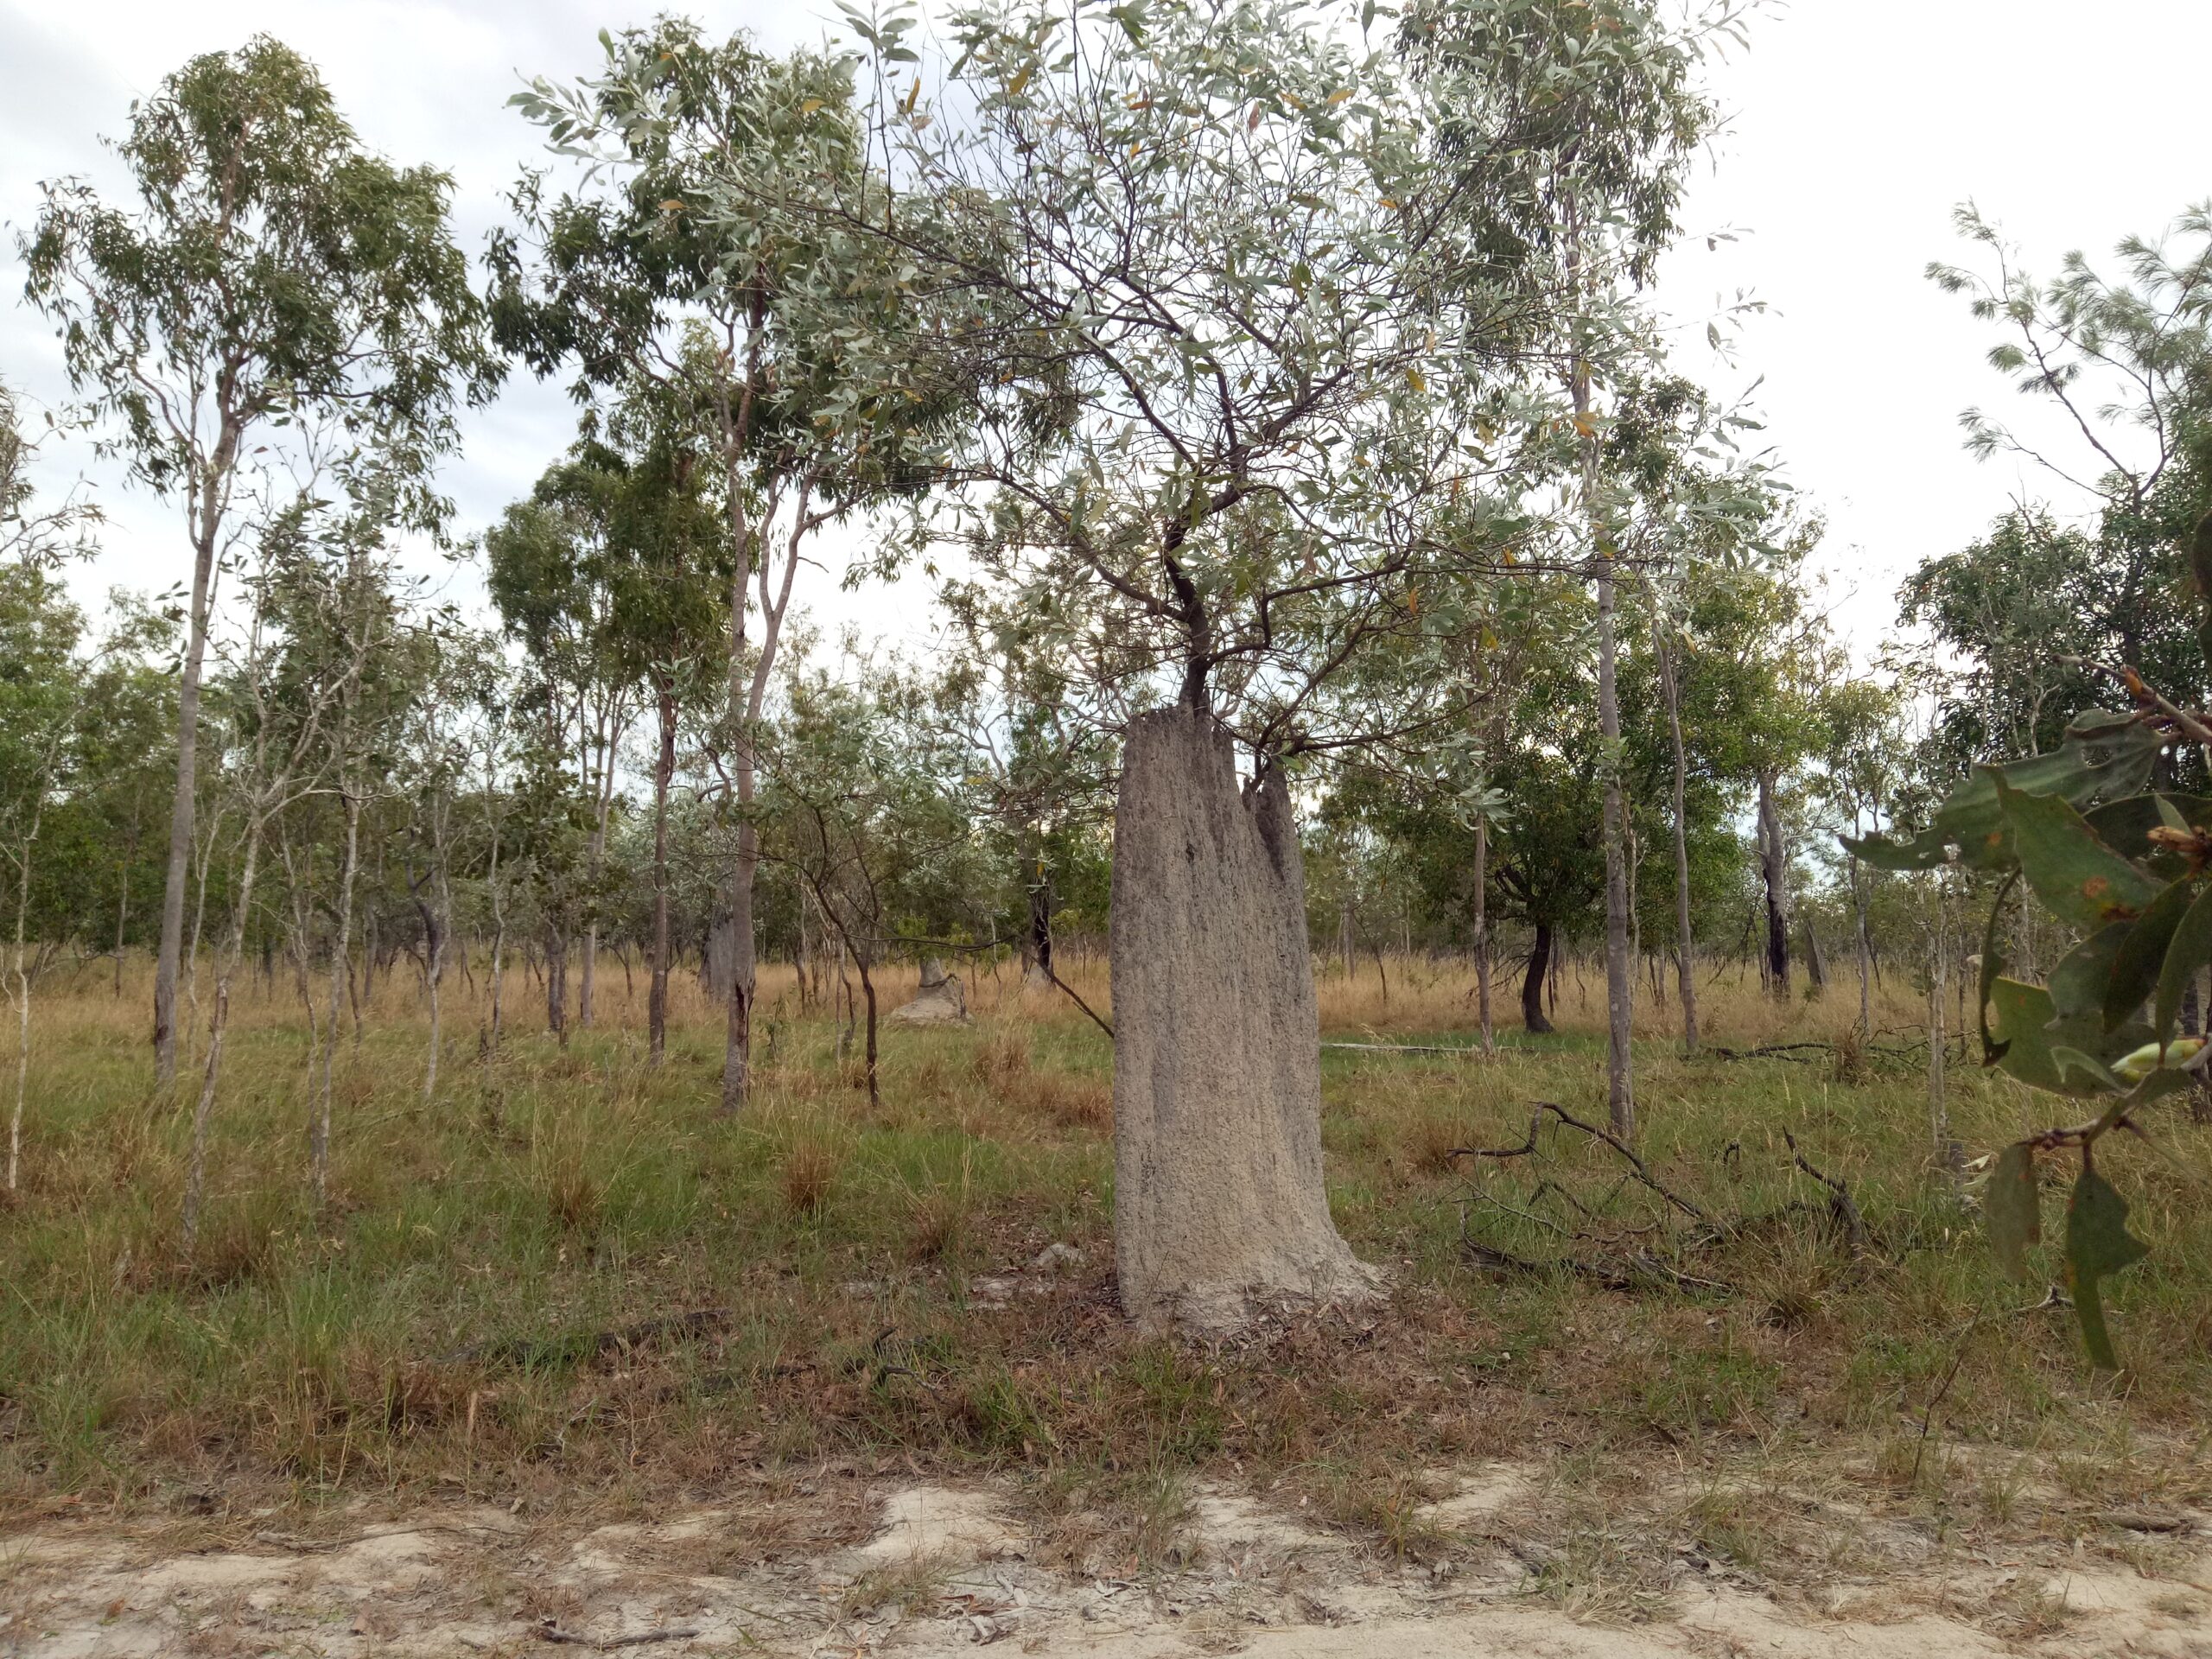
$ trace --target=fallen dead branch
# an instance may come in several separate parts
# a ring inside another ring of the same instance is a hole
[[[1861,1215],[1846,1185],[1811,1164],[1800,1150],[1792,1133],[1786,1127],[1782,1133],[1796,1167],[1826,1187],[1830,1194],[1828,1205],[1833,1220],[1855,1251],[1864,1251],[1868,1246],[1868,1233]]]
[[[1802,1064],[1814,1064],[1811,1056],[1833,1054],[1835,1045],[1823,1041],[1802,1041],[1798,1042],[1764,1045],[1747,1049],[1738,1049],[1711,1044],[1702,1045],[1702,1053],[1724,1060],[1735,1061],[1756,1058],[1777,1058]]]
[[[1706,1219],[1705,1211],[1656,1179],[1642,1157],[1608,1130],[1573,1116],[1553,1102],[1536,1103],[1525,1141],[1521,1146],[1501,1148],[1454,1148],[1445,1155],[1451,1160],[1464,1157],[1510,1160],[1537,1154],[1539,1135],[1544,1116],[1548,1113],[1564,1126],[1579,1131],[1608,1146],[1626,1160],[1638,1181],[1688,1217],[1701,1221]]]
[[[1548,1119],[1609,1149],[1624,1166],[1601,1197],[1587,1203],[1552,1175],[1543,1175],[1518,1205],[1479,1185],[1471,1185],[1466,1211],[1482,1205],[1561,1238],[1567,1247],[1560,1256],[1526,1258],[1471,1236],[1463,1213],[1461,1253],[1471,1265],[1510,1276],[1566,1273],[1621,1293],[1662,1287],[1699,1296],[1733,1296],[1737,1287],[1726,1278],[1692,1269],[1698,1255],[1799,1216],[1814,1218],[1856,1258],[1872,1250],[1871,1233],[1847,1183],[1812,1163],[1786,1129],[1783,1133],[1794,1168],[1821,1185],[1822,1202],[1797,1199],[1756,1214],[1716,1215],[1660,1179],[1642,1155],[1607,1129],[1578,1117],[1554,1103],[1540,1102],[1535,1107],[1522,1141],[1506,1147],[1453,1148],[1446,1157],[1497,1160],[1541,1160]],[[1645,1189],[1663,1205],[1656,1217],[1639,1224],[1610,1220],[1614,1200],[1634,1185]],[[1572,1215],[1565,1221],[1538,1213],[1535,1206],[1549,1195]],[[1731,1145],[1730,1178],[1740,1179],[1740,1147]]]

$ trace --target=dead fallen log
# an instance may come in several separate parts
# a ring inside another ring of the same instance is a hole
[[[1809,1053],[1833,1054],[1835,1046],[1823,1041],[1800,1042],[1767,1045],[1740,1050],[1712,1044],[1703,1045],[1702,1052],[1707,1056],[1730,1061],[1759,1058],[1775,1058],[1799,1064],[1814,1064]]]

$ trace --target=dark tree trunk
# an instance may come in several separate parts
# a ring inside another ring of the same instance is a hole
[[[864,1062],[868,1096],[871,1109],[880,1106],[879,1072],[878,1027],[878,999],[868,961],[855,952],[855,960],[861,981],[865,1006]]]
[[[1028,934],[1024,981],[1052,984],[1054,970],[1051,924],[1052,893],[1045,863],[1041,856],[1037,861],[1033,880],[1028,889]]]
[[[1548,922],[1535,923],[1535,937],[1528,967],[1523,979],[1521,999],[1524,1027],[1533,1034],[1550,1034],[1554,1029],[1544,1009],[1544,993],[1552,962],[1554,941],[1553,926]]]
[[[1786,852],[1775,798],[1773,776],[1768,772],[1759,773],[1758,804],[1767,936],[1764,977],[1770,990],[1777,999],[1787,1000],[1790,993],[1790,954],[1789,937],[1789,899]]]

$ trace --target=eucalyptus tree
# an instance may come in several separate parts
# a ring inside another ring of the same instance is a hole
[[[1648,595],[1651,638],[1671,752],[1677,986],[1686,1053],[1697,1052],[1698,1034],[1689,816],[1690,747],[1684,737],[1681,677],[1684,655],[1702,648],[1688,615],[1715,579],[1725,585],[1733,572],[1769,557],[1768,537],[1783,510],[1786,495],[1765,456],[1743,454],[1738,437],[1758,423],[1741,410],[1719,409],[1692,384],[1672,376],[1624,384],[1602,450],[1602,476],[1612,481],[1620,556],[1642,578]]]
[[[747,1098],[755,976],[754,874],[758,861],[756,741],[798,569],[823,527],[918,481],[929,433],[957,416],[962,403],[917,315],[912,270],[870,233],[885,195],[870,170],[849,57],[806,51],[775,58],[739,35],[716,44],[685,22],[668,20],[603,37],[608,58],[600,74],[565,88],[541,79],[515,100],[562,153],[588,157],[604,192],[546,201],[542,181],[528,181],[518,198],[531,236],[496,246],[502,332],[543,373],[574,358],[584,392],[652,376],[690,395],[715,464],[728,544],[724,708],[715,748],[728,776],[734,834],[724,893],[735,957],[728,994],[721,1104],[734,1112]],[[690,339],[704,340],[704,374],[684,369]]]
[[[1455,183],[1487,204],[1485,255],[1509,254],[1524,282],[1563,312],[1563,324],[1545,339],[1551,371],[1570,408],[1559,437],[1573,451],[1580,509],[1586,524],[1586,569],[1597,594],[1598,712],[1607,753],[1603,819],[1605,868],[1609,1112],[1617,1135],[1634,1133],[1630,852],[1618,771],[1620,730],[1616,578],[1623,537],[1618,507],[1602,480],[1603,400],[1655,354],[1632,297],[1678,232],[1676,216],[1691,158],[1714,130],[1718,111],[1699,77],[1707,51],[1741,41],[1743,7],[1728,1],[1679,13],[1639,0],[1560,6],[1549,0],[1417,0],[1401,18],[1399,42],[1421,74],[1465,88],[1440,130],[1440,161]]]
[[[218,773],[236,810],[230,837],[236,868],[226,895],[229,919],[217,957],[200,1085],[192,1119],[180,1229],[180,1254],[188,1262],[194,1254],[206,1193],[209,1129],[220,1085],[234,977],[254,918],[257,878],[270,824],[300,801],[327,786],[331,753],[325,725],[352,679],[352,665],[323,648],[333,613],[334,587],[318,533],[325,503],[304,491],[255,528],[252,564],[244,575],[249,620],[235,639],[222,647],[225,670],[216,683],[218,728],[227,753]]]
[[[717,480],[686,418],[693,409],[688,399],[656,388],[632,395],[615,408],[606,427],[608,442],[580,447],[571,467],[577,488],[593,492],[607,520],[611,605],[606,649],[614,671],[645,685],[658,727],[653,772],[652,963],[648,1007],[649,1054],[657,1065],[664,1054],[670,967],[670,802],[677,762],[677,740],[682,715],[713,691],[713,666],[723,616],[717,597],[727,591],[728,558],[711,488]]]
[[[2027,272],[1997,227],[1969,204],[1956,211],[1955,226],[1985,264],[1980,270],[1932,262],[1928,276],[1997,331],[1986,360],[2049,419],[2014,422],[1972,407],[1961,415],[1969,451],[1980,459],[2008,458],[2037,472],[2054,487],[2091,505],[2096,517],[2090,543],[2068,539],[2052,513],[2024,500],[2000,525],[2012,538],[2045,545],[2044,573],[2059,580],[2109,655],[2154,676],[2172,670],[2182,678],[2158,682],[2171,696],[2193,696],[2203,683],[2205,649],[2189,658],[2174,648],[2175,598],[2193,575],[2202,590],[2212,560],[2197,531],[2212,500],[2212,201],[2189,207],[2162,238],[2126,237],[2114,251],[2124,274],[2115,280],[2075,251],[2047,283]]]
[[[447,224],[450,177],[431,168],[399,168],[362,148],[314,67],[277,41],[257,35],[238,51],[194,56],[131,109],[130,134],[114,146],[140,197],[135,211],[110,207],[80,178],[48,181],[33,234],[22,243],[29,300],[59,327],[69,379],[107,424],[106,447],[128,459],[131,478],[182,505],[189,550],[189,595],[177,712],[176,769],[155,990],[154,1035],[158,1082],[166,1088],[175,1071],[175,1001],[197,787],[196,747],[204,660],[221,565],[238,550],[241,500],[292,426],[336,424],[375,439],[395,464],[400,513],[416,528],[435,526],[446,510],[429,483],[432,464],[455,443],[455,400],[486,391],[495,371],[481,344],[481,309]]]
[[[1859,1031],[1862,1042],[1872,1038],[1872,988],[1874,963],[1869,883],[1873,873],[1865,868],[1855,846],[1892,818],[1912,752],[1904,721],[1908,688],[1897,681],[1859,675],[1828,688],[1818,708],[1822,735],[1810,760],[1814,787],[1835,820],[1848,819],[1845,874],[1851,897],[1854,956],[1859,994]]]
[[[527,740],[540,853],[533,868],[544,906],[549,1027],[565,1043],[568,1027],[567,950],[574,930],[584,929],[585,992],[594,968],[597,918],[607,830],[616,786],[618,749],[638,709],[638,676],[619,651],[616,618],[618,504],[601,460],[608,453],[588,437],[542,475],[527,500],[512,504],[483,537],[489,593],[505,632],[524,652],[519,694],[532,724]],[[566,823],[573,815],[586,825],[582,845],[571,847]],[[579,1020],[589,1024],[590,997],[578,998]],[[553,810],[556,795],[573,797],[573,805]]]
[[[388,541],[392,493],[390,475],[372,463],[347,479],[347,509],[285,574],[286,654],[276,683],[296,701],[321,704],[317,763],[322,790],[336,797],[342,831],[329,902],[334,921],[317,1095],[308,1132],[310,1177],[318,1211],[327,1199],[335,1055],[345,991],[350,980],[364,817],[375,800],[397,790],[396,767],[406,724],[416,706],[442,693],[429,676],[436,658],[421,622],[410,614]]]
[[[671,388],[644,381],[605,415],[588,414],[578,441],[487,537],[494,599],[512,633],[526,645],[548,696],[569,696],[586,715],[577,736],[589,759],[581,781],[594,804],[588,859],[594,890],[579,1018],[589,1024],[590,991],[616,748],[642,690],[656,713],[652,874],[654,912],[648,1044],[655,1064],[664,1052],[670,944],[668,925],[668,816],[681,714],[713,685],[707,668],[720,643],[728,550],[709,488],[715,479],[689,423],[691,405]],[[549,711],[548,734],[575,721]],[[557,740],[540,747],[547,757],[558,752]]]

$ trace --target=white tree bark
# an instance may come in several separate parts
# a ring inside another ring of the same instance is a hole
[[[1230,738],[1206,715],[1181,707],[1141,715],[1129,726],[1116,817],[1109,931],[1115,1047],[1116,1265],[1123,1308],[1142,1326],[1210,1336],[1230,1333],[1272,1312],[1376,1297],[1382,1275],[1357,1260],[1332,1226],[1322,1173],[1317,1007],[1306,931],[1300,852],[1286,787],[1278,772],[1240,793]]]

